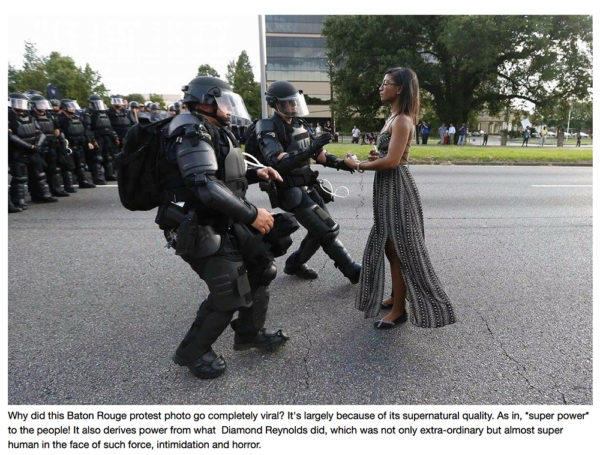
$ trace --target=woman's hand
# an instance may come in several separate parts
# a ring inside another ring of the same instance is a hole
[[[368,158],[369,161],[373,161],[379,158],[380,156],[380,155],[376,148],[374,148],[370,150]]]
[[[358,168],[358,164],[359,162],[353,154],[349,153],[347,153],[344,159],[344,163],[350,168],[355,170]]]

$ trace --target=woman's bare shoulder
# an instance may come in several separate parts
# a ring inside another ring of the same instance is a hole
[[[392,129],[396,130],[403,129],[412,129],[414,125],[413,121],[411,117],[405,114],[400,114],[395,117],[395,118],[392,123]]]

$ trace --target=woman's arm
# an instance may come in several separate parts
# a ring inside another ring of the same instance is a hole
[[[368,170],[377,171],[397,168],[400,163],[407,146],[411,132],[414,126],[411,118],[405,115],[398,115],[394,120],[391,126],[391,139],[388,149],[388,153],[385,157],[369,161],[364,161],[360,163],[360,170]],[[357,169],[357,164],[352,168]]]

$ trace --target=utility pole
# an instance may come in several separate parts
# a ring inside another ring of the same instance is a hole
[[[259,26],[259,31],[260,63],[261,105],[261,110],[262,118],[267,118],[268,114],[267,115],[266,90],[266,62],[265,53],[266,55],[265,46],[264,21],[262,14],[258,16]]]
[[[569,130],[570,126],[570,122],[572,113],[573,106],[573,102],[571,99],[570,104],[570,108],[568,116],[568,120],[566,133],[565,140],[569,140],[568,139],[570,133]]]

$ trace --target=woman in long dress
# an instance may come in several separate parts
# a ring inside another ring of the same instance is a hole
[[[455,322],[455,316],[449,298],[443,289],[430,261],[425,245],[421,202],[415,182],[407,167],[411,140],[419,109],[419,86],[416,74],[409,68],[394,68],[387,71],[379,90],[382,103],[391,105],[391,113],[377,139],[377,153],[372,153],[368,161],[357,162],[349,154],[346,158],[347,164],[360,172],[367,171],[376,171],[373,192],[374,225],[368,239],[363,258],[359,292],[356,301],[356,307],[365,313],[365,317],[376,317],[382,303],[385,280],[384,253],[390,264],[392,283],[392,302],[386,301],[383,306],[392,307],[387,315],[375,323],[375,329],[391,329],[408,320],[407,310],[413,324],[422,327],[441,327]]]

